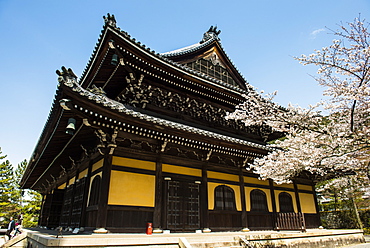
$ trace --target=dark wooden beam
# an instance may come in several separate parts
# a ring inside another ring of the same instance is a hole
[[[293,182],[295,194],[297,209],[298,213],[302,212],[301,207],[300,199],[299,195],[298,188],[297,184],[295,180],[293,180]]]
[[[208,165],[208,161],[204,163],[202,167],[202,181],[200,194],[200,208],[201,222],[201,226],[204,230],[205,229],[209,228],[209,221],[208,202],[208,181],[207,177]]]
[[[153,228],[156,229],[162,229],[162,227],[164,223],[162,223],[163,194],[163,188],[162,167],[162,159],[161,154],[159,154],[156,163],[155,185],[155,204],[153,218]]]
[[[112,156],[109,152],[110,148],[107,148],[105,152],[102,171],[102,180],[100,190],[100,197],[98,206],[96,227],[99,228],[104,228],[106,227],[107,219],[107,210],[109,191],[110,182],[111,174],[112,160]]]
[[[242,216],[241,214],[242,221],[241,219],[242,223],[243,228],[244,228],[248,227],[248,223],[246,207],[245,187],[244,182],[243,167],[239,167],[239,174],[240,192],[241,201],[242,211]]]

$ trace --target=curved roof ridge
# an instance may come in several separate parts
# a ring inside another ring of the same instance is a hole
[[[219,40],[219,38],[214,37],[204,42],[199,42],[195,44],[191,45],[178,49],[162,53],[160,53],[161,56],[166,57],[176,56],[186,54],[191,52],[196,51],[208,45],[214,41],[217,40]]]

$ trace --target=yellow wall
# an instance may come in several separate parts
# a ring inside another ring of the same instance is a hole
[[[220,184],[208,182],[208,208],[209,210],[213,210],[214,208],[214,190],[219,184],[220,186]]]
[[[68,185],[70,185],[74,184],[75,180],[75,177],[74,177],[70,179]]]
[[[290,183],[292,184],[285,184],[287,183],[282,184],[278,184],[274,183],[274,186],[277,187],[281,187],[294,189],[294,184]]]
[[[301,193],[299,193],[299,196],[301,204],[301,211],[304,213],[316,213],[316,211],[315,200],[313,194]]]
[[[155,176],[135,173],[116,171],[112,171],[111,174],[110,186],[109,193],[108,204],[115,205],[124,205],[137,206],[154,207],[155,191]]]
[[[269,212],[272,212],[272,201],[270,191],[269,189],[259,188],[245,187],[246,207],[247,211],[250,211],[251,209],[250,192],[255,189],[257,189],[263,191],[266,195],[266,196],[268,207]]]
[[[85,169],[85,170],[79,173],[78,178],[79,179],[80,179],[87,175],[88,171],[88,169]]]
[[[93,172],[102,167],[103,165],[103,163],[104,159],[101,159],[101,160],[95,163],[92,167],[92,172]]]
[[[303,190],[313,191],[311,190],[313,189],[312,186],[308,185],[303,185],[299,184],[297,185],[298,189]]]
[[[233,189],[235,196],[235,201],[237,210],[240,211],[242,210],[241,201],[240,187],[236,185],[224,184],[208,182],[208,208],[209,210],[213,210],[214,208],[214,191],[216,187],[220,185],[224,185],[229,187]]]
[[[66,187],[66,183],[61,184],[63,185],[58,186],[58,189],[65,189]]]
[[[269,181],[267,180],[261,180],[257,178],[251,177],[244,177],[244,183],[249,183],[263,185],[269,185]]]
[[[234,175],[225,173],[216,172],[212,171],[208,171],[207,174],[208,178],[219,179],[232,181],[237,182],[239,182],[239,177],[238,175]]]
[[[112,164],[115,165],[128,167],[135,168],[150,170],[155,171],[156,167],[156,166],[155,162],[146,161],[133,159],[128,158],[118,157],[114,156],[112,159]]]
[[[190,168],[181,166],[170,165],[168,164],[163,164],[162,167],[162,171],[165,172],[179,174],[188,175],[192,176],[201,177],[202,175],[202,171],[199,169]]]
[[[284,192],[290,194],[292,198],[292,200],[294,211],[294,212],[298,213],[297,208],[295,193],[294,192],[282,191],[278,190],[274,190],[276,203],[277,206],[276,207],[277,212],[280,212],[279,198],[279,194],[282,192]]]

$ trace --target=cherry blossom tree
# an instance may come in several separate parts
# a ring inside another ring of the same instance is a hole
[[[249,166],[264,179],[269,177],[278,183],[290,182],[294,177],[307,173],[311,175],[316,181],[320,181],[350,173],[363,178],[369,177],[370,137],[370,89],[369,85],[370,73],[370,34],[368,30],[369,24],[357,17],[353,22],[340,25],[337,31],[331,30],[337,39],[333,40],[332,44],[307,56],[303,55],[294,58],[304,65],[314,65],[318,67],[318,75],[313,78],[325,89],[324,94],[328,99],[306,108],[290,105],[286,109],[274,103],[273,99],[276,93],[263,96],[254,91],[245,96],[246,101],[238,106],[233,113],[228,113],[226,118],[240,120],[247,125],[268,125],[278,132],[284,133],[284,137],[269,144],[277,149],[262,158],[257,159]]]

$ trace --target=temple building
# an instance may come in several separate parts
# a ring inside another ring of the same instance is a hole
[[[248,95],[254,90],[235,67],[221,45],[217,28],[212,26],[205,34],[199,43],[173,51],[159,54],[134,39],[126,32],[117,27],[115,17],[109,14],[104,18],[105,24],[96,46],[84,71],[78,80],[72,70],[64,67],[57,71],[59,84],[49,116],[21,182],[22,188],[36,190],[44,195],[39,225],[50,228],[61,226],[113,232],[144,232],[147,224],[152,222],[155,233],[167,230],[174,232],[253,230],[302,230],[306,228],[317,228],[320,224],[313,181],[306,177],[295,178],[292,184],[277,185],[271,180],[261,180],[247,166],[256,158],[262,157],[273,150],[266,143],[281,136],[266,126],[247,127],[241,122],[225,119],[226,113],[234,111],[236,105],[248,100]]]

